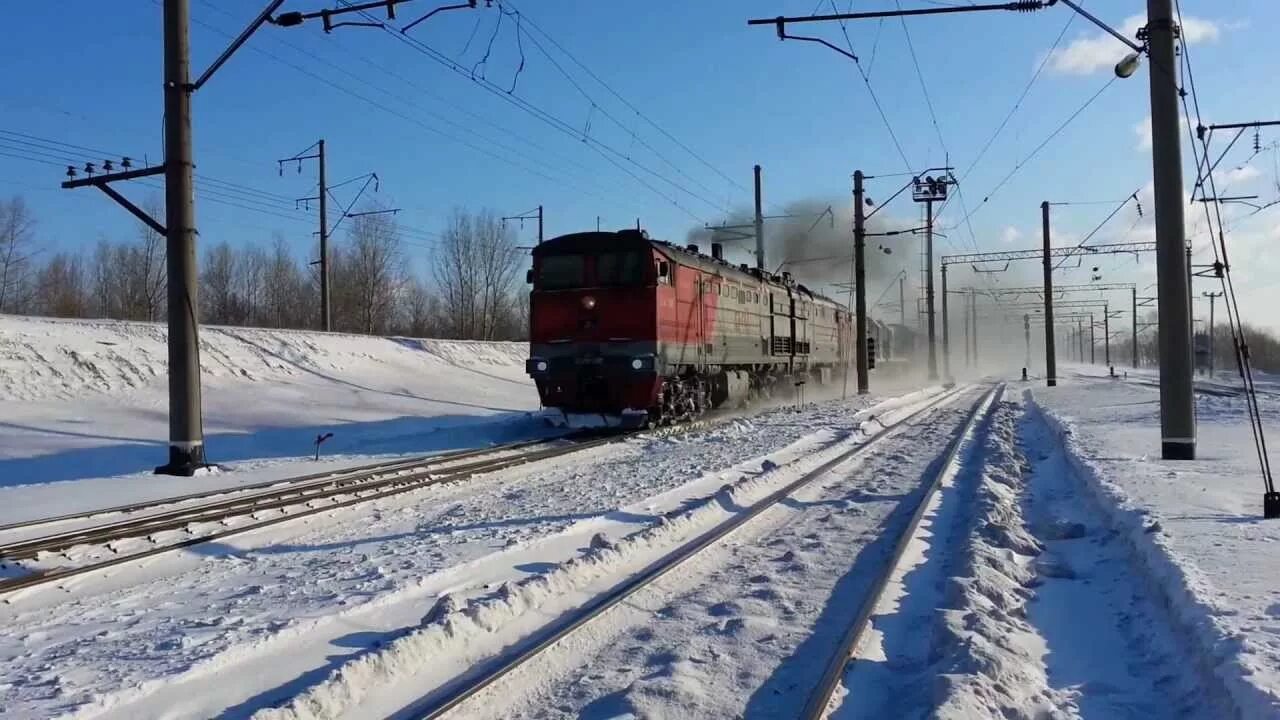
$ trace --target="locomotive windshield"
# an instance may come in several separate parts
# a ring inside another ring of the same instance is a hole
[[[541,260],[537,277],[539,289],[554,290],[578,288],[585,286],[585,256],[577,254],[544,256]]]
[[[602,286],[630,286],[643,284],[646,255],[637,251],[604,253],[596,256],[595,268],[596,284]]]
[[[548,255],[541,258],[537,274],[537,288],[544,290],[563,290],[590,287],[617,287],[642,285],[646,279],[646,269],[649,256],[645,253],[634,251],[616,251],[591,255],[577,254]]]

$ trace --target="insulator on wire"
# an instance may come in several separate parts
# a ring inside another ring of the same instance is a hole
[[[1037,11],[1045,7],[1045,3],[1040,0],[1017,0],[1008,5],[1006,9],[1016,12],[1025,13]]]
[[[95,168],[94,163],[86,162],[84,169],[87,175],[93,175],[95,172]]]
[[[66,176],[70,179],[74,179],[77,174],[76,168],[71,165],[67,166]]]
[[[132,162],[130,157],[126,156],[121,159],[121,168],[127,170],[133,167]]]
[[[102,168],[104,172],[111,172],[114,170],[114,166],[111,160],[108,159],[103,161],[103,168]]]

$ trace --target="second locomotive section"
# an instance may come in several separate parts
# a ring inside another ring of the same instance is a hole
[[[566,234],[538,245],[533,252],[530,305],[531,356],[526,365],[545,406],[566,412],[610,416],[628,424],[672,422],[694,417],[708,409],[753,398],[799,382],[826,382],[844,366],[852,324],[845,307],[796,283],[784,272],[780,277],[723,261],[718,244],[707,257],[694,246],[682,247],[651,239],[639,230]]]

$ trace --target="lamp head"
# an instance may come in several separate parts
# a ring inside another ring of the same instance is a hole
[[[1114,69],[1116,76],[1123,79],[1132,76],[1136,71],[1140,64],[1140,54],[1136,52],[1131,52],[1116,64]]]

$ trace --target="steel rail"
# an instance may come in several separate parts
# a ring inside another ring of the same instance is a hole
[[[216,502],[176,509],[14,542],[0,546],[0,558],[14,560],[27,559],[42,551],[57,552],[77,545],[104,542],[182,527],[191,523],[214,521],[241,514],[250,513],[367,489],[373,489],[397,482],[411,481],[448,463],[458,462],[477,455],[489,455],[543,443],[539,442],[523,442],[443,458],[429,457],[424,460],[406,461],[362,472],[305,481],[298,479],[267,491],[245,495],[241,494]]]
[[[872,615],[903,557],[944,477],[957,465],[962,450],[966,448],[965,438],[977,436],[976,430],[990,415],[990,410],[998,403],[1005,385],[999,384],[988,393],[975,406],[961,431],[953,438],[942,462],[918,501],[910,518],[900,532],[892,554],[865,597],[859,610],[831,657],[818,684],[810,694],[802,711],[798,717],[804,720],[820,720],[825,716],[832,697],[839,686],[849,659],[867,629]]]
[[[939,394],[911,413],[860,443],[760,500],[744,512],[706,532],[650,564],[642,570],[605,593],[596,596],[581,607],[571,620],[529,640],[521,650],[508,658],[500,658],[485,665],[472,677],[463,676],[391,715],[396,719],[436,720],[521,666],[640,590],[650,585],[701,552],[776,505],[799,489],[825,475],[833,469],[868,451],[910,422],[969,389],[957,388]]]
[[[186,539],[135,553],[131,553],[81,566],[53,569],[0,581],[0,595],[72,577],[246,532],[362,503],[385,498],[438,484],[466,479],[478,474],[497,471],[534,461],[565,455],[614,442],[630,436],[624,435],[599,438],[517,455],[470,463],[445,470],[439,474],[426,474],[420,479],[385,489],[379,492],[250,523]]]
[[[328,470],[294,477],[282,478],[237,486],[206,490],[188,494],[147,500],[103,508],[98,508],[16,522],[0,525],[0,532],[6,532],[38,526],[119,513],[128,513],[205,498],[285,485],[294,485],[327,479],[338,480],[345,476],[381,471],[389,472],[404,468],[413,467],[425,462],[455,460],[556,439],[550,438],[545,440],[526,441],[482,448],[477,448],[388,460],[345,468]]]

